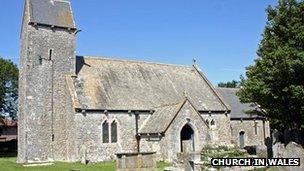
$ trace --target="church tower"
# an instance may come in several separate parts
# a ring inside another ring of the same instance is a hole
[[[18,133],[18,163],[25,163],[58,160],[67,160],[68,156],[68,129],[67,122],[69,115],[66,111],[67,102],[66,93],[66,83],[65,81],[66,75],[71,75],[75,73],[75,41],[77,31],[74,20],[70,2],[69,0],[25,0],[25,4],[21,34],[20,80],[19,81],[19,110]]]

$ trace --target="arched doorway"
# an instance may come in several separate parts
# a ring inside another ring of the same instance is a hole
[[[185,149],[192,151],[194,151],[195,150],[194,145],[194,131],[187,123],[182,129],[180,133],[180,138],[181,138],[180,142],[181,146],[181,152],[183,152],[187,150]]]
[[[239,144],[240,148],[244,148],[245,146],[244,138],[246,137],[244,137],[245,133],[246,132],[242,131],[239,133]]]

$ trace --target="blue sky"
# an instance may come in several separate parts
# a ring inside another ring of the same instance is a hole
[[[192,59],[196,58],[201,68],[212,83],[216,84],[221,81],[229,81],[233,79],[239,79],[240,75],[245,73],[245,67],[251,64],[256,56],[256,52],[266,21],[266,15],[265,10],[268,5],[275,5],[277,0],[259,0],[257,1],[247,0],[153,0],[147,1],[139,0],[72,0],[72,4],[77,26],[82,32],[78,34],[77,45],[77,55],[112,56],[119,58],[140,60],[187,65],[192,65]],[[11,59],[17,64],[19,61],[19,39],[23,6],[23,0],[1,0],[0,21],[0,56]]]

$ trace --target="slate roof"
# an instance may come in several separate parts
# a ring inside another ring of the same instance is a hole
[[[194,66],[184,66],[143,62],[137,61],[121,60],[109,58],[104,58],[81,57],[77,57],[77,78],[74,82],[74,87],[69,89],[75,92],[74,103],[83,109],[132,110],[151,110],[169,104],[177,104],[186,97],[193,103],[195,108],[200,111],[225,111],[229,110],[217,95],[213,88],[202,74]],[[169,110],[171,109],[165,108],[161,110]]]
[[[208,127],[207,123],[205,121],[202,117],[200,113],[194,107],[192,103],[189,99],[185,98],[180,103],[163,106],[155,109],[156,112],[151,115],[142,126],[139,130],[140,135],[141,134],[150,134],[161,133],[165,133],[171,124],[185,104],[188,102],[189,104],[201,118],[202,120],[206,125]]]
[[[71,4],[69,0],[29,0],[30,4],[30,22],[33,23],[41,24],[50,26],[54,26],[68,28],[76,28],[75,23],[73,17],[71,6]]]
[[[170,124],[185,102],[185,100],[181,102],[176,104],[175,104],[163,106],[155,109],[155,112],[148,118],[146,123],[145,124],[144,123],[142,128],[140,128],[139,132],[143,134],[148,133],[163,133]]]
[[[250,115],[246,114],[246,111],[250,111],[259,110],[257,106],[253,104],[249,103],[241,103],[239,99],[236,94],[239,89],[235,88],[224,88],[216,87],[215,89],[221,94],[224,99],[226,103],[228,103],[231,109],[230,116],[232,119],[237,118],[247,118],[245,119],[252,118],[260,118],[256,115]]]

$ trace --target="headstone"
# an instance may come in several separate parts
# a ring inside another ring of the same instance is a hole
[[[264,145],[257,145],[256,148],[256,155],[261,158],[267,158],[268,156],[267,151],[267,147]]]
[[[277,143],[273,145],[273,157],[276,158],[300,158],[300,166],[298,167],[294,166],[290,167],[279,167],[278,169],[281,171],[303,171],[304,169],[304,150],[302,146],[297,144],[294,142],[290,142],[285,148],[285,145],[281,143]]]

